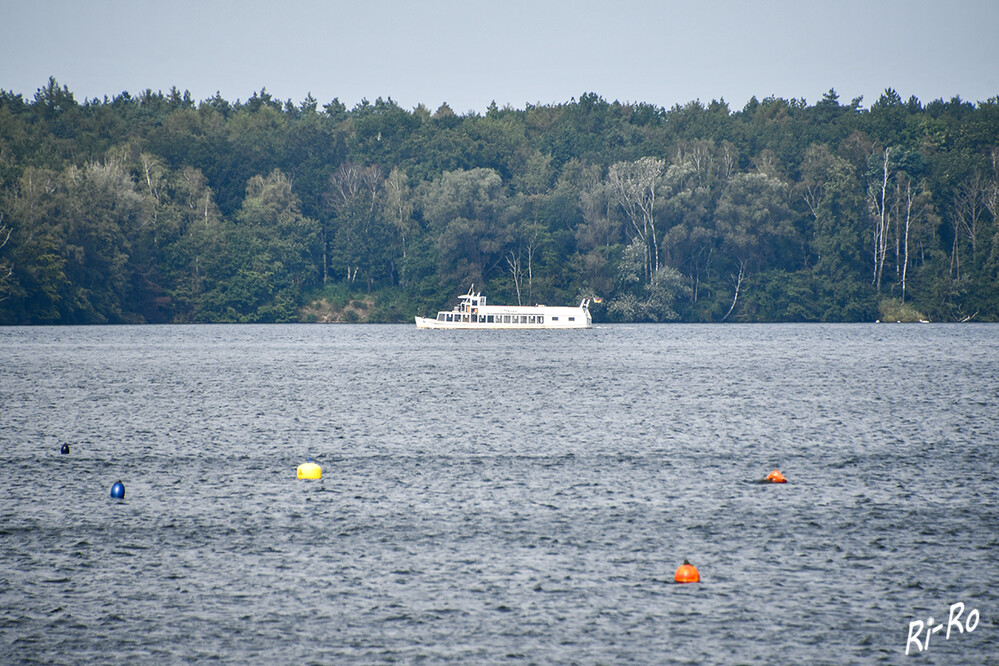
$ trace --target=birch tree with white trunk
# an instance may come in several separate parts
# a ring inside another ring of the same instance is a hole
[[[636,238],[640,240],[645,248],[645,265],[644,274],[646,283],[659,268],[658,242],[654,210],[655,212],[656,194],[665,166],[665,160],[651,157],[644,157],[632,162],[617,162],[609,168],[607,180],[612,194],[625,215]]]
[[[893,148],[887,146],[878,157],[879,168],[876,173],[876,180],[870,184],[868,191],[873,218],[873,274],[872,283],[875,287],[877,292],[880,293],[885,258],[887,254],[889,231],[889,227],[891,223],[891,213],[888,209],[890,202],[888,198],[889,182],[895,172],[889,159]]]

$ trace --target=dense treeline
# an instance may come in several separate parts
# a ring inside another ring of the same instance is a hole
[[[262,90],[245,102],[230,103],[219,96],[197,103],[179,90],[79,102],[52,78],[31,100],[0,90],[0,324],[310,320],[332,311],[376,321],[398,321],[448,305],[473,282],[495,302],[569,304],[584,295],[602,297],[594,317],[612,321],[840,321],[927,318],[940,321],[999,320],[999,97],[980,103],[904,100],[890,88],[866,111],[858,99],[844,106],[832,89],[816,104],[767,97],[733,113],[724,102],[660,108],[645,104],[610,103],[591,93],[564,104],[456,115],[450,108],[404,110],[391,100],[364,101],[349,111],[341,102],[280,102]]]

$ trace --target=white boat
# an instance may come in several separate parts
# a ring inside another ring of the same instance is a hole
[[[415,317],[417,327],[423,329],[553,329],[592,328],[592,319],[589,310],[590,299],[584,297],[578,307],[552,307],[540,304],[533,306],[507,306],[487,305],[487,299],[479,292],[475,292],[473,284],[468,293],[459,297],[459,304],[450,311],[439,311],[436,318]]]

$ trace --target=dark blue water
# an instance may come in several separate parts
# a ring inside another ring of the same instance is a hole
[[[606,326],[587,331],[418,332],[413,326],[300,326],[0,328],[0,663],[82,663],[641,663],[999,663],[999,325]],[[911,620],[945,621],[957,601],[980,616],[972,633],[936,633],[920,656],[905,655]],[[702,583],[677,586],[671,579],[685,557],[699,568]],[[324,467],[322,481],[297,481],[295,468],[311,456]],[[783,486],[756,483],[778,466],[791,482]],[[124,502],[108,497],[117,479],[128,489]]]

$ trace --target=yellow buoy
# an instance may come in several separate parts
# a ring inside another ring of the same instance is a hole
[[[300,465],[297,469],[297,479],[321,479],[322,473],[321,467],[310,460],[309,461]]]

